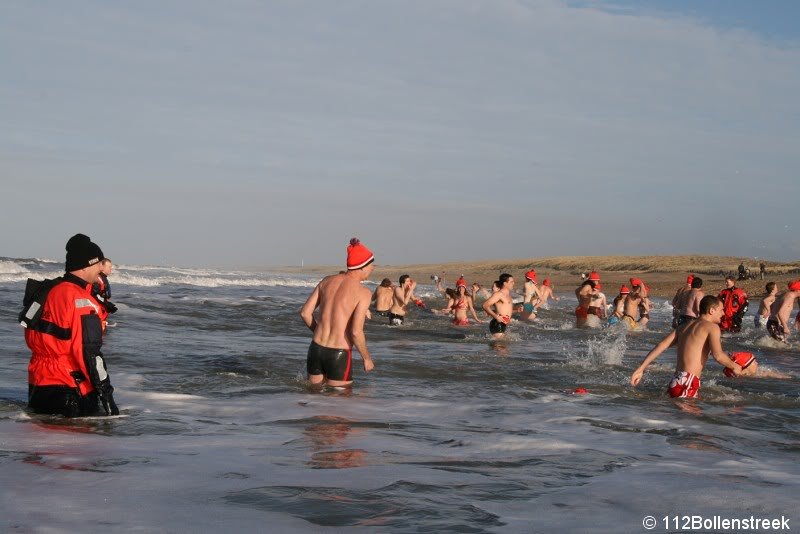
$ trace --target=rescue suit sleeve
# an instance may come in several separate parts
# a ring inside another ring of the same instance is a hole
[[[94,313],[81,316],[82,330],[82,341],[83,361],[91,382],[103,405],[106,415],[119,415],[119,410],[113,398],[114,389],[111,384],[106,365],[101,351],[102,339],[102,328],[99,316]]]

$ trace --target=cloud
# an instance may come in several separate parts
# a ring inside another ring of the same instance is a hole
[[[27,177],[10,185],[6,198],[24,198],[67,176],[81,176],[87,203],[121,215],[106,218],[112,234],[127,235],[126,228],[147,227],[153,256],[175,262],[202,262],[202,257],[159,238],[152,221],[169,219],[171,206],[179,205],[187,227],[203,226],[213,243],[236,231],[243,242],[264,244],[264,262],[293,263],[294,253],[281,257],[284,242],[346,241],[363,213],[377,240],[385,239],[386,263],[558,254],[684,252],[755,255],[766,246],[778,257],[798,257],[798,240],[770,238],[769,228],[782,228],[792,212],[800,136],[800,50],[795,42],[776,42],[746,31],[717,28],[688,17],[609,9],[606,3],[425,1],[359,2],[346,0],[333,3],[236,3],[224,9],[214,2],[133,6],[81,3],[66,7],[20,3],[0,21],[0,45],[15,52],[6,63],[10,81],[0,92],[10,128],[0,132],[0,160],[7,172]],[[124,193],[133,184],[160,196],[149,221]],[[214,201],[235,190],[248,210],[216,212]],[[7,223],[22,216],[19,205],[1,201]],[[339,261],[322,246],[323,253],[306,255],[306,263]],[[120,243],[138,255],[124,260],[148,262],[148,250]],[[55,205],[55,216],[68,217],[72,207]],[[29,240],[9,238],[8,246],[30,246]],[[205,228],[208,212],[217,214],[214,226]],[[200,184],[208,194],[186,195]],[[227,247],[225,257],[236,258],[236,250]],[[240,251],[252,264],[253,251]]]

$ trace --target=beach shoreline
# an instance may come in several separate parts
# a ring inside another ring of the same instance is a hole
[[[725,287],[724,279],[727,274],[736,272],[740,262],[757,275],[755,279],[737,281],[737,287],[741,287],[752,299],[763,294],[766,282],[776,282],[780,291],[784,290],[788,282],[800,278],[800,261],[790,262],[765,261],[766,271],[764,281],[758,275],[760,260],[729,257],[690,255],[669,256],[586,256],[474,261],[399,265],[385,265],[378,263],[370,279],[375,282],[387,277],[395,283],[401,274],[407,274],[422,284],[432,284],[431,275],[444,276],[446,285],[452,287],[457,278],[463,275],[469,284],[476,282],[487,288],[505,271],[521,281],[525,273],[532,268],[536,270],[539,284],[546,278],[550,279],[557,293],[570,292],[582,282],[581,274],[594,270],[599,272],[603,285],[603,292],[614,297],[622,284],[628,284],[631,277],[641,278],[650,287],[650,296],[671,299],[679,287],[684,285],[688,274],[692,273],[704,278],[703,288],[707,294],[715,294]],[[343,268],[336,266],[281,267],[282,272],[325,275],[334,273]]]

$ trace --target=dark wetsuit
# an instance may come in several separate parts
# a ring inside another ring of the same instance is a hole
[[[307,360],[307,373],[310,375],[324,375],[328,380],[344,381],[348,381],[352,380],[351,358],[352,352],[350,349],[340,349],[324,347],[312,341],[308,351]]]
[[[497,319],[492,319],[489,324],[489,329],[491,334],[505,333],[507,328],[507,324],[496,320]]]

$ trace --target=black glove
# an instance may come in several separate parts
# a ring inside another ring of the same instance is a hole
[[[110,301],[105,301],[103,304],[106,311],[110,314],[116,313],[118,309],[117,306]]]
[[[104,408],[106,415],[119,415],[119,409],[113,398],[113,393],[114,389],[110,382],[110,379],[107,378],[101,382],[98,391],[99,396]]]

